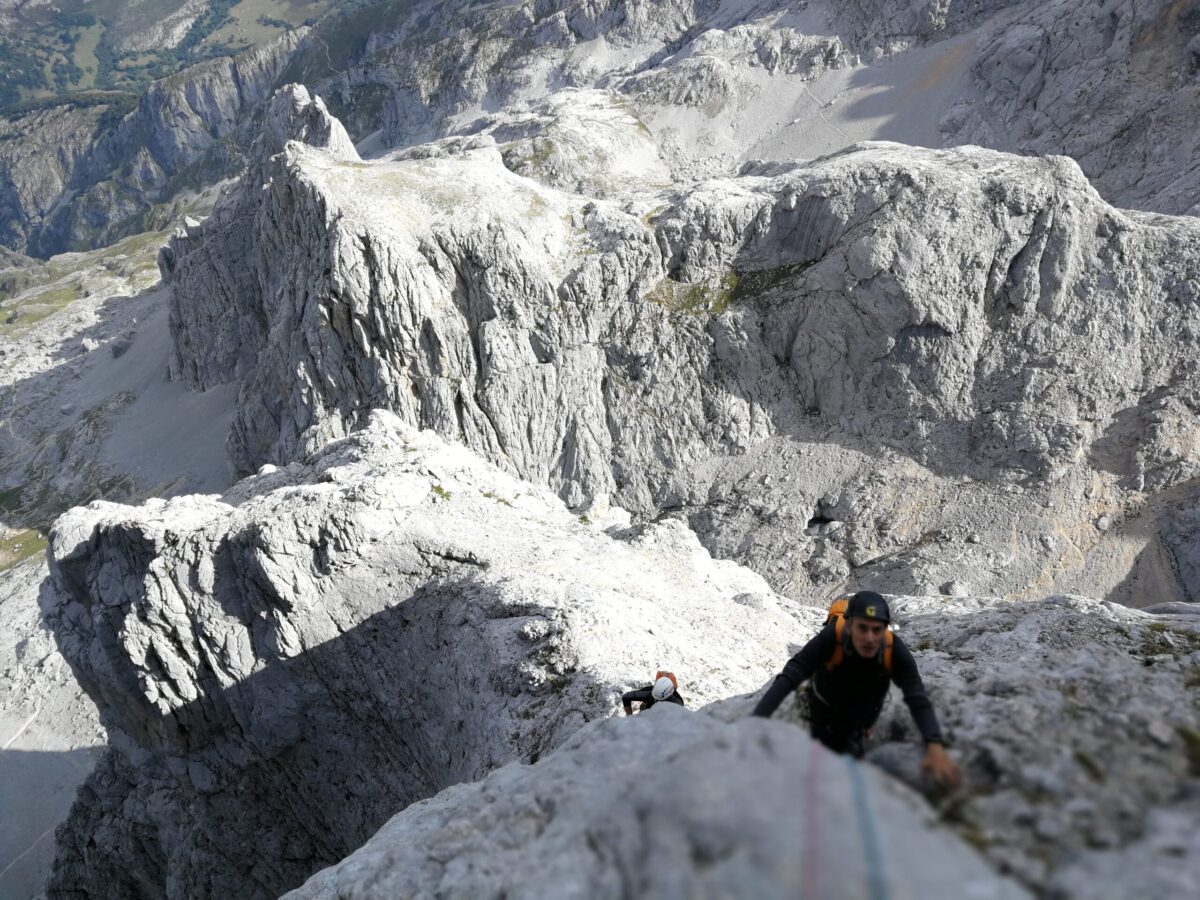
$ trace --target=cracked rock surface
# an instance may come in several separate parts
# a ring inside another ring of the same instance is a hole
[[[378,412],[370,428],[310,459],[242,483],[226,496],[153,501],[136,508],[98,502],[60,517],[51,536],[51,572],[41,603],[63,654],[98,707],[113,748],[84,787],[60,838],[50,889],[53,896],[272,897],[346,855],[404,806],[514,760],[535,761],[585,723],[619,709],[619,695],[664,666],[678,671],[688,701],[697,704],[757,687],[785,652],[795,618],[760,577],[729,562],[712,560],[680,522],[629,530],[619,516],[610,522],[620,540],[599,530],[605,520],[585,523],[542,490],[504,475],[457,447]],[[812,622],[817,612],[797,609],[795,615]]]
[[[1196,361],[1186,348],[1200,325],[1200,229],[1193,220],[1119,211],[1102,202],[1070,159],[1024,159],[969,147],[944,152],[870,143],[813,162],[752,165],[741,175],[648,194],[637,177],[603,201],[561,189],[552,175],[513,171],[493,134],[374,161],[358,160],[331,119],[314,146],[263,139],[250,177],[225,195],[211,220],[180,233],[162,259],[171,282],[175,372],[200,389],[235,380],[241,392],[227,447],[238,473],[288,461],[354,429],[370,409],[387,407],[415,426],[433,428],[519,476],[548,486],[578,510],[609,499],[638,516],[684,515],[714,552],[746,562],[791,595],[820,597],[849,583],[911,593],[937,592],[969,564],[977,582],[955,590],[1033,596],[1061,588],[1141,604],[1196,596],[1184,538],[1197,456]],[[279,134],[303,135],[327,113],[300,88],[277,96]]]
[[[359,851],[285,896],[292,900],[418,896],[473,897],[629,897],[753,896],[766,898],[886,896],[912,898],[949,894],[966,898],[1016,898],[1028,895],[1014,883],[994,875],[970,849],[937,826],[923,803],[881,773],[833,754],[787,725],[753,720],[730,724],[665,704],[633,719],[593,722],[537,766],[507,765],[479,783],[455,787],[394,817]],[[915,858],[937,863],[913,866]]]
[[[1109,879],[1122,860],[1130,873],[1122,883],[1126,888],[1139,870],[1162,887],[1162,896],[1188,896],[1182,885],[1200,886],[1200,853],[1178,835],[1200,826],[1195,799],[1200,766],[1200,707],[1194,690],[1200,674],[1200,610],[1161,616],[1081,597],[1057,596],[1019,603],[978,597],[895,597],[891,604],[899,633],[913,651],[945,734],[963,768],[964,789],[951,797],[940,796],[918,777],[920,751],[910,714],[894,690],[869,740],[867,759],[932,796],[943,817],[998,868],[1055,897],[1125,896]],[[754,702],[750,698],[720,704],[725,718],[748,714]],[[800,723],[805,715],[802,703],[784,708],[776,717]],[[1145,863],[1157,851],[1162,867]]]

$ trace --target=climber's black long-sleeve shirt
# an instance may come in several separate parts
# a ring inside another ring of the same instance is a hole
[[[810,677],[817,700],[824,703],[852,728],[866,729],[873,725],[882,710],[889,684],[888,675],[880,658],[866,659],[855,654],[848,632],[844,636],[844,659],[835,669],[827,670],[825,665],[835,651],[837,639],[835,625],[831,623],[806,644],[785,666],[753,711],[755,716],[770,717],[788,694]],[[903,692],[904,699],[925,742],[942,742],[938,721],[910,651],[898,635],[894,635],[891,679]]]
[[[684,701],[677,689],[670,697],[662,701],[656,701],[652,695],[652,685],[648,685],[643,688],[630,691],[623,694],[622,699],[623,704],[642,703],[642,710],[648,709],[657,702],[667,702],[685,706]]]

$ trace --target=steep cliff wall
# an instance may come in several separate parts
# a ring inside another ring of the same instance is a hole
[[[542,489],[511,478],[430,432],[415,432],[390,414],[376,412],[365,429],[306,460],[246,480],[225,496],[153,501],[137,508],[100,503],[71,511],[56,524],[42,605],[63,654],[98,707],[113,747],[81,793],[60,839],[51,897],[273,897],[361,846],[392,814],[401,813],[357,854],[312,882],[299,896],[394,896],[396,892],[536,890],[550,874],[539,862],[561,852],[562,883],[587,893],[676,885],[762,885],[763,896],[790,896],[816,865],[812,856],[777,857],[777,841],[821,808],[827,835],[874,827],[879,856],[852,855],[846,864],[854,879],[882,879],[901,897],[968,879],[986,896],[1019,895],[931,822],[938,817],[982,850],[992,865],[1034,887],[1061,886],[1069,897],[1102,892],[1112,858],[1124,858],[1148,884],[1170,884],[1200,871],[1200,857],[1178,838],[1178,823],[1196,823],[1192,790],[1200,716],[1188,688],[1200,664],[1197,615],[1154,615],[1099,601],[1061,596],[1021,604],[985,598],[897,598],[898,631],[913,649],[967,780],[964,792],[931,808],[777,723],[745,724],[755,691],[823,623],[823,611],[792,605],[745,568],[712,559],[680,522],[628,529],[619,516],[583,521]],[[645,722],[585,724],[615,712],[618,694],[661,666],[675,669],[691,710],[717,700],[706,712],[650,710]],[[869,758],[921,788],[907,711],[895,702],[873,733]],[[659,864],[648,868],[626,856],[673,821]],[[1142,841],[1173,849],[1170,866],[1148,862]],[[918,876],[902,864],[918,851],[929,856]],[[802,724],[804,708],[790,705],[779,718]]]
[[[52,574],[43,592],[43,608],[75,676],[99,705],[113,750],[88,783],[64,832],[51,892],[56,896],[273,897],[350,852],[404,806],[513,760],[535,761],[589,720],[614,712],[619,692],[642,684],[658,667],[678,670],[683,693],[693,705],[758,687],[783,655],[795,621],[759,577],[731,563],[713,561],[679,522],[626,532],[619,541],[573,515],[545,492],[501,473],[430,433],[416,433],[382,412],[366,430],[307,461],[242,483],[224,499],[184,498],[133,508],[98,502],[60,518],[51,537]],[[814,623],[819,612],[796,613]]]
[[[1067,159],[1028,160],[975,149],[928,151],[875,143],[806,164],[760,165],[741,176],[653,194],[616,186],[605,202],[512,173],[491,135],[476,141],[367,163],[294,143],[261,164],[264,175],[228,194],[211,221],[178,237],[166,256],[178,374],[198,388],[237,379],[242,393],[228,448],[239,472],[289,460],[353,429],[369,410],[382,407],[455,439],[520,476],[549,486],[576,508],[607,495],[640,516],[683,508],[713,547],[765,571],[783,558],[776,585],[803,591],[874,572],[899,591],[935,590],[955,576],[916,574],[912,555],[891,575],[895,551],[920,547],[941,527],[1010,553],[980,591],[1046,590],[1067,570],[1080,571],[1104,533],[1092,524],[1102,515],[1122,519],[1141,508],[1128,504],[1195,477],[1197,363],[1185,349],[1200,324],[1200,230],[1193,221],[1121,212],[1104,204]],[[805,472],[798,455],[811,448],[824,462]],[[845,525],[837,534],[796,534],[831,523]],[[1061,566],[1063,528],[1077,551]],[[294,93],[281,109],[310,109]]]

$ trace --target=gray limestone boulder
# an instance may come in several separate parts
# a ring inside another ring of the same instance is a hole
[[[61,517],[51,536],[51,575],[42,593],[43,610],[78,681],[96,702],[113,749],[86,786],[60,835],[51,896],[274,897],[357,848],[396,811],[514,760],[535,762],[587,722],[616,712],[621,692],[647,682],[658,667],[678,672],[681,692],[692,706],[758,687],[787,653],[787,635],[816,612],[791,608],[760,577],[729,562],[714,561],[680,522],[667,522],[612,538],[602,520],[584,522],[543,490],[505,475],[455,446],[378,413],[371,427],[314,458],[244,482],[225,497],[189,497],[132,508],[99,502]],[[754,606],[732,602],[745,594],[761,598]]]
[[[537,766],[508,765],[478,783],[452,788],[397,815],[353,855],[285,896],[290,900],[329,900],[431,896],[460,898],[539,897],[582,898],[731,896],[765,898],[931,897],[1014,898],[1027,896],[1019,886],[992,873],[970,848],[936,823],[928,807],[877,770],[833,754],[787,725],[751,719],[728,725],[699,712],[656,707],[643,716],[588,725]]]

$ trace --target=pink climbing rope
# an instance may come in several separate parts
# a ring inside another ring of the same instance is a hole
[[[825,752],[817,740],[811,740],[804,790],[804,804],[805,808],[803,849],[802,900],[820,900],[822,875],[821,868],[821,791],[820,768]]]

